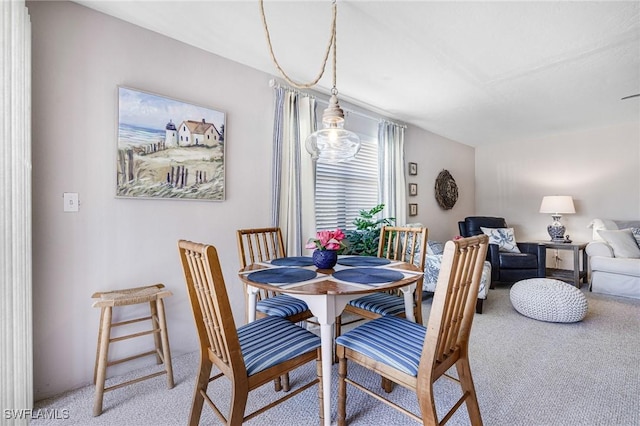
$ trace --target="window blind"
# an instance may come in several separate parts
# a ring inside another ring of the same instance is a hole
[[[356,229],[352,223],[362,209],[368,210],[377,205],[379,192],[378,185],[378,142],[373,138],[360,134],[361,142],[361,149],[352,161],[339,164],[317,163],[315,204],[316,214],[316,230],[323,230],[339,228],[343,230]]]

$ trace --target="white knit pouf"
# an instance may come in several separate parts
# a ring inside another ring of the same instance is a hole
[[[510,290],[510,299],[513,306],[520,314],[540,321],[569,323],[581,321],[586,315],[588,304],[585,296],[579,289],[567,283],[554,279],[538,278],[519,281],[515,283]]]

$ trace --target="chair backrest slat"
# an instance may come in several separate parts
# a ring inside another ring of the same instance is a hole
[[[433,301],[430,315],[427,325],[427,332],[420,365],[419,376],[424,375],[430,376],[438,363],[455,363],[455,357],[462,352],[466,352],[483,266],[488,246],[488,238],[485,234],[446,243],[440,272]],[[466,351],[460,351],[463,346]]]
[[[231,369],[246,374],[246,369],[241,354],[237,332],[230,305],[216,249],[210,245],[201,244],[180,240],[178,244],[181,259],[190,301],[200,341],[201,351],[204,355],[209,351],[215,355],[217,367]]]
[[[420,260],[418,266],[423,270],[426,253],[426,247],[428,232],[427,227],[402,227],[382,226],[380,233],[380,239],[378,249],[378,257],[384,257],[391,260],[402,261],[413,263],[418,255]]]
[[[463,318],[466,298],[468,291],[467,280],[469,268],[469,256],[466,256],[467,251],[463,251],[455,261],[453,268],[454,277],[453,278],[453,284],[450,290],[450,297],[445,300],[445,312],[443,324],[445,326],[438,351],[438,361],[442,361],[444,357],[455,351],[456,344],[460,329],[460,326]]]
[[[242,229],[237,230],[237,241],[240,264],[242,268],[254,263],[267,261],[286,256],[284,246],[281,230],[279,227],[270,227],[266,228]],[[276,292],[260,289],[258,297],[260,300],[275,296]]]
[[[241,267],[245,267],[250,264],[266,261],[281,257],[285,257],[285,253],[282,234],[280,228],[276,227],[269,228],[241,229],[237,231],[238,248]]]
[[[380,233],[378,251],[378,257],[384,257],[391,260],[411,263],[424,270],[426,255],[426,249],[428,234],[428,229],[425,227],[404,227],[382,226]],[[421,308],[423,277],[422,275],[416,283],[416,289],[414,292],[414,303],[416,307],[414,312],[417,322],[422,323],[422,313]],[[395,294],[402,297],[401,290],[390,290],[389,293]]]
[[[190,273],[193,277],[194,292],[197,298],[202,315],[202,319],[204,327],[207,333],[208,340],[216,354],[218,356],[226,359],[225,348],[221,347],[219,339],[215,332],[215,327],[210,326],[215,320],[215,313],[207,295],[209,291],[203,264],[202,254],[190,251],[186,253],[186,259],[188,263]]]

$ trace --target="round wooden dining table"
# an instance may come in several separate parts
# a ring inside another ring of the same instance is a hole
[[[424,272],[411,263],[364,256],[340,256],[337,265],[332,269],[317,269],[313,264],[310,257],[290,257],[252,264],[240,270],[238,274],[240,278],[246,285],[248,296],[248,320],[254,322],[258,289],[261,289],[283,293],[304,301],[320,325],[320,333],[322,353],[322,379],[324,424],[329,425],[331,421],[331,369],[333,358],[333,337],[335,318],[340,315],[349,302],[366,294],[400,288],[404,296],[406,318],[415,322],[413,293],[417,282]]]

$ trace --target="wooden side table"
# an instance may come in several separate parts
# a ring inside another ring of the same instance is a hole
[[[587,282],[588,261],[588,257],[585,250],[588,243],[584,242],[574,242],[570,243],[547,241],[535,241],[541,244],[545,245],[546,249],[563,250],[571,250],[573,253],[573,271],[554,268],[546,268],[546,276],[549,278],[555,278],[564,281],[572,282],[577,288],[581,288],[581,282]],[[582,268],[580,268],[580,251],[582,251]]]

